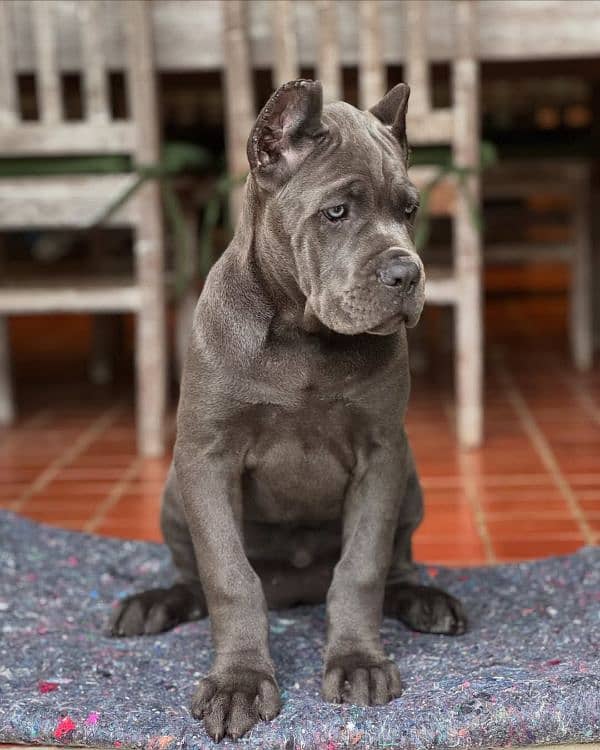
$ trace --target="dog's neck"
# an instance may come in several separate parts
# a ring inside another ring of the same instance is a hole
[[[269,220],[269,205],[259,194],[259,190],[251,176],[247,183],[238,231],[243,239],[242,243],[243,251],[256,279],[275,312],[273,326],[277,329],[293,331],[299,334],[306,334],[328,336],[334,334],[322,324],[314,313],[298,282],[295,261],[289,238],[285,235],[275,236],[272,230],[273,222]]]

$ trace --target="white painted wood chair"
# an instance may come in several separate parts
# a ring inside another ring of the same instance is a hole
[[[118,154],[129,155],[136,166],[156,164],[160,156],[150,4],[140,0],[112,4],[111,13],[121,16],[118,24],[106,25],[106,6],[94,0],[73,4],[79,22],[84,115],[81,121],[66,120],[63,111],[60,59],[56,18],[57,3],[45,0],[3,0],[0,4],[0,157],[56,157]],[[134,229],[135,278],[84,278],[76,284],[72,279],[62,285],[42,278],[18,289],[6,279],[0,281],[0,422],[11,422],[15,414],[9,369],[7,315],[62,312],[133,312],[136,316],[137,424],[139,452],[146,456],[160,455],[163,450],[163,427],[166,393],[165,316],[163,266],[163,230],[159,189],[155,181],[148,181],[107,223]],[[135,173],[84,176],[20,177],[0,180],[0,230],[87,228],[136,178]],[[37,121],[22,120],[17,79],[17,50],[14,44],[16,15],[27,12],[36,55],[35,74],[39,116]],[[129,119],[116,121],[111,115],[108,70],[111,61],[104,57],[102,35],[106,28],[121,30],[127,53],[126,77]]]
[[[433,216],[450,215],[453,225],[453,268],[451,272],[428,269],[427,295],[429,303],[454,306],[456,343],[455,349],[457,434],[461,445],[468,448],[480,445],[483,433],[482,381],[483,365],[481,243],[479,232],[473,222],[471,208],[479,204],[479,178],[475,171],[468,179],[470,200],[451,177],[441,181],[432,192],[428,208]],[[406,60],[405,79],[411,86],[408,122],[409,141],[415,146],[435,144],[450,145],[455,166],[477,169],[479,162],[479,84],[477,54],[477,3],[473,0],[454,0],[454,21],[455,52],[452,61],[453,107],[436,110],[432,104],[427,41],[428,11],[435,13],[435,5],[425,0],[407,0],[399,5],[407,47],[399,56]],[[246,140],[256,114],[252,90],[251,63],[247,13],[250,5],[243,0],[226,0],[222,5],[224,24],[224,66],[229,170],[236,176],[247,172]],[[359,14],[359,104],[364,108],[371,106],[386,92],[386,85],[379,0],[359,0],[355,6]],[[322,81],[325,102],[342,98],[341,60],[338,13],[350,6],[331,0],[316,0],[316,76]],[[291,0],[276,0],[272,5],[274,73],[274,87],[299,75],[294,22],[295,3]],[[410,174],[419,188],[424,188],[437,173],[436,167],[415,167]],[[234,198],[234,216],[240,194]]]
[[[479,83],[477,5],[476,0],[454,0],[454,56],[451,62],[452,107],[447,109],[433,109],[427,50],[428,8],[435,13],[435,4],[421,0],[410,0],[407,4],[407,51],[406,77],[412,92],[407,129],[413,145],[450,144],[454,166],[473,170],[466,184],[467,192],[458,189],[452,176],[441,182],[431,197],[429,209],[432,215],[449,215],[452,221],[453,271],[428,269],[427,298],[430,304],[450,305],[454,307],[456,419],[459,443],[466,448],[477,447],[483,440],[483,331],[481,235],[473,220],[472,210],[480,203],[480,182],[478,174],[480,151]],[[412,179],[420,188],[428,183],[436,169],[415,167],[411,172]]]

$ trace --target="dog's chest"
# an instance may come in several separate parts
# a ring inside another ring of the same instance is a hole
[[[376,405],[385,376],[382,372],[381,361],[374,357],[371,342],[367,352],[355,346],[352,350],[332,347],[314,340],[298,342],[293,346],[274,348],[261,371],[262,402],[254,403],[251,412],[251,436],[244,477],[244,494],[245,516],[250,519],[272,521],[319,521],[339,518],[347,490],[351,483],[358,457],[367,454],[378,419]]]
[[[268,405],[257,411],[253,441],[247,456],[244,477],[244,496],[245,516],[250,519],[272,521],[305,521],[334,519],[339,517],[346,489],[351,478],[356,458],[357,439],[355,417],[344,402],[329,402],[316,398],[307,398],[302,409],[288,409]]]

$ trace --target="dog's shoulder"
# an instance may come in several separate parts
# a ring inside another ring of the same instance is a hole
[[[195,312],[192,334],[192,349],[206,357],[215,358],[231,367],[237,364],[245,365],[260,352],[268,333],[273,314],[272,307],[246,260],[233,242],[214,265],[208,275]]]

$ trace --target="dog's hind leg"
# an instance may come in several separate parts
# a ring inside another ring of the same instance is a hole
[[[440,588],[416,584],[412,550],[412,535],[423,518],[423,505],[422,490],[411,454],[407,485],[394,541],[393,556],[384,597],[384,615],[398,619],[412,629],[420,632],[453,635],[459,635],[465,632],[467,627],[467,620],[461,602]]]
[[[175,474],[171,466],[164,491],[161,515],[161,526],[164,538],[170,550],[173,561],[179,575],[179,582],[168,588],[155,588],[127,597],[120,605],[112,621],[110,630],[113,636],[127,636],[155,634],[172,628],[181,623],[207,616],[207,608],[198,575],[192,541],[183,516]]]

